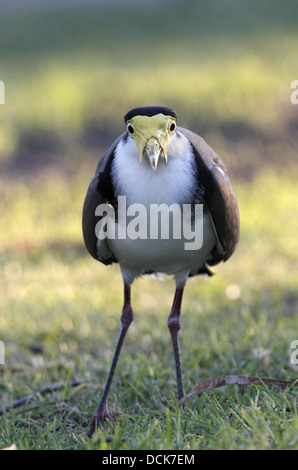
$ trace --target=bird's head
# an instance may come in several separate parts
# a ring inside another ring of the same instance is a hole
[[[142,163],[144,156],[149,158],[150,163],[153,170],[156,170],[159,158],[163,157],[167,163],[167,157],[170,140],[170,137],[175,133],[177,116],[176,112],[170,108],[159,106],[150,106],[146,107],[136,108],[126,114],[124,119],[126,124],[128,134],[135,140],[139,155],[140,163]]]

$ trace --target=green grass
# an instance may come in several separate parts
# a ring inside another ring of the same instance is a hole
[[[119,329],[122,300],[122,283],[118,267],[105,267],[92,260],[83,248],[80,228],[81,206],[89,176],[84,168],[75,176],[56,179],[48,175],[32,180],[17,179],[12,190],[9,182],[2,183],[2,207],[7,223],[1,234],[1,282],[4,294],[1,298],[0,337],[5,342],[6,363],[1,370],[0,400],[2,406],[17,398],[40,390],[49,384],[67,382],[72,375],[87,382],[80,386],[35,399],[26,406],[7,413],[1,418],[0,447],[15,443],[19,449],[57,448],[98,449],[298,449],[297,392],[259,387],[226,387],[192,399],[183,411],[178,409],[176,401],[176,383],[171,342],[166,325],[174,290],[173,281],[162,282],[146,278],[136,281],[132,290],[135,319],[128,334],[110,394],[110,410],[117,424],[109,425],[90,442],[86,436],[89,421],[103,388]],[[216,268],[216,275],[211,279],[199,278],[188,283],[183,306],[181,344],[186,393],[200,381],[223,374],[255,375],[288,379],[297,377],[297,371],[290,362],[291,342],[297,338],[297,254],[294,249],[293,233],[297,233],[297,220],[294,216],[297,187],[293,178],[272,173],[260,177],[252,184],[236,185],[242,220],[242,237],[237,251],[230,261]],[[114,441],[106,442],[105,435],[114,435]],[[37,344],[42,351],[34,354],[33,346]],[[255,351],[265,351],[264,357],[258,357]],[[55,194],[60,195],[60,202],[54,203]],[[74,226],[72,232],[62,227]],[[17,231],[17,220],[22,221]]]

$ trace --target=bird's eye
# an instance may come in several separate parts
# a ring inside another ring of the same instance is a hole
[[[134,133],[135,131],[133,126],[130,122],[127,126],[127,130],[130,135],[134,135]]]
[[[176,124],[175,121],[172,121],[169,127],[169,130],[172,134],[175,130],[176,128]]]

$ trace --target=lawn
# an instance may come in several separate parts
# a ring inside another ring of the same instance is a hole
[[[81,230],[81,212],[85,193],[101,153],[123,129],[123,114],[136,105],[161,102],[177,109],[180,123],[202,135],[224,158],[232,177],[240,208],[241,236],[237,251],[227,263],[215,267],[212,279],[196,278],[187,284],[183,305],[180,341],[186,393],[203,380],[225,374],[236,374],[297,380],[298,366],[291,361],[292,342],[298,339],[297,160],[297,107],[290,102],[290,84],[295,77],[298,14],[295,1],[225,2],[148,2],[136,7],[134,2],[82,7],[6,8],[0,18],[1,78],[5,83],[6,104],[0,106],[0,254],[2,294],[0,298],[0,340],[5,344],[5,364],[0,365],[0,407],[55,384],[65,384],[58,392],[34,398],[25,405],[0,416],[0,448],[15,444],[18,449],[298,449],[297,391],[261,386],[228,386],[192,398],[183,410],[177,406],[174,361],[167,323],[174,292],[173,280],[138,279],[131,290],[135,319],[128,333],[110,393],[110,411],[115,419],[90,440],[87,436],[88,425],[103,388],[119,330],[123,295],[119,267],[97,264],[84,249]],[[71,377],[82,381],[80,386],[70,387]]]

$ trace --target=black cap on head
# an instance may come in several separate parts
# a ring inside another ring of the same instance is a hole
[[[125,123],[131,119],[136,116],[146,116],[151,117],[158,114],[163,114],[166,116],[170,116],[176,119],[178,118],[177,114],[173,109],[163,106],[144,106],[146,107],[141,107],[135,108],[130,111],[125,115],[124,119]]]

